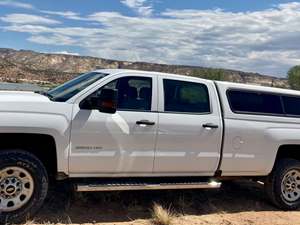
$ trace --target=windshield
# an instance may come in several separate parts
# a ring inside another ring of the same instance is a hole
[[[84,74],[83,74],[79,76],[74,79],[67,82],[53,89],[52,89],[46,93],[53,101],[65,102],[66,101],[80,92],[93,83],[108,75],[109,74],[98,72],[92,72]]]

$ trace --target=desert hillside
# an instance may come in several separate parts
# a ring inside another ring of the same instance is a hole
[[[65,81],[81,73],[100,68],[121,68],[143,70],[157,71],[194,76],[245,83],[249,83],[262,85],[288,88],[288,83],[286,79],[282,79],[275,77],[252,73],[231,70],[177,65],[169,65],[139,62],[118,61],[85,56],[78,56],[58,54],[48,54],[31,51],[0,48],[0,81],[5,82],[23,82],[47,85],[54,85]]]

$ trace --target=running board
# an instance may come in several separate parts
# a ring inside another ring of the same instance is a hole
[[[175,189],[207,189],[220,188],[222,183],[214,181],[209,181],[211,182],[200,182],[172,183],[123,183],[91,184],[76,184],[75,186],[75,190],[79,192],[105,191],[111,191],[132,190],[163,190],[170,189],[168,190]]]

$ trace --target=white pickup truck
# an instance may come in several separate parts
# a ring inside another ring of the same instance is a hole
[[[126,70],[97,70],[80,76],[56,88],[44,93],[23,92],[0,92],[0,221],[20,221],[29,215],[33,215],[41,206],[47,194],[49,179],[67,179],[73,183],[77,191],[98,191],[160,189],[219,188],[222,180],[246,178],[263,182],[268,196],[275,205],[283,209],[296,209],[300,204],[300,92],[289,90],[213,81],[190,77],[162,73]]]

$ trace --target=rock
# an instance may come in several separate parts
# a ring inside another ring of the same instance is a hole
[[[194,76],[201,76],[210,70],[218,70],[222,72],[223,79],[229,81],[279,87],[285,88],[289,88],[287,79],[263,75],[256,73],[249,73],[240,71],[221,69],[214,69],[194,66],[172,65],[138,62],[119,61],[85,56],[80,56],[57,54],[48,54],[25,50],[16,50],[4,48],[0,48],[0,81],[16,82],[26,80],[32,83],[49,84],[56,84],[64,82],[72,78],[81,73],[101,68],[121,68],[141,70],[145,70],[163,72]]]

